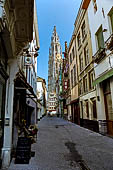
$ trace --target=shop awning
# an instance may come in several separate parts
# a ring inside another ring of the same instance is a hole
[[[93,86],[94,86],[99,83],[100,83],[105,80],[111,77],[112,75],[113,77],[113,69],[110,70],[106,73],[98,78],[93,82]]]
[[[37,97],[33,90],[33,89],[29,84],[26,79],[24,75],[20,70],[16,75],[16,77],[14,81],[15,81],[15,89],[20,90],[29,90],[29,93],[26,93],[27,97],[26,95],[26,98],[36,98],[37,100]]]

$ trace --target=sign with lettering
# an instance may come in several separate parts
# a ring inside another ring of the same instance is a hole
[[[15,162],[16,164],[20,164],[25,163],[23,164],[28,164],[31,157],[31,142],[30,138],[23,137],[19,137],[18,139],[16,151],[16,157]]]

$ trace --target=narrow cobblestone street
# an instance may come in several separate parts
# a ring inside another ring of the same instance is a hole
[[[33,151],[35,151],[35,157],[32,157],[29,164],[14,164],[14,159],[12,162],[8,170],[113,170],[113,139],[99,134],[83,128],[79,126],[64,120],[60,118],[54,117],[44,117],[40,122],[38,128],[39,128],[38,135],[37,143],[33,144],[32,152]]]

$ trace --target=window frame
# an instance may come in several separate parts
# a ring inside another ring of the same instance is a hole
[[[89,63],[89,52],[88,44],[86,44],[86,46],[84,48],[84,53],[85,65],[86,67]],[[88,54],[87,56],[87,52],[88,50]],[[86,60],[87,58],[88,60]],[[86,51],[86,49],[87,49],[87,50]]]
[[[88,119],[89,117],[89,104],[88,100],[85,100],[86,111],[87,117]]]
[[[81,38],[80,31],[77,36],[77,40],[78,48],[82,47],[81,46]]]
[[[94,75],[94,70],[92,70],[88,72],[89,78],[89,90],[90,90],[94,89],[93,82],[95,78]],[[91,78],[92,78],[92,79],[91,80]]]
[[[86,74],[83,78],[83,85],[84,93],[87,93],[88,91],[88,78]]]
[[[96,99],[93,99],[92,102],[92,110],[93,118],[96,119],[97,119],[97,104]],[[94,101],[96,105],[95,106],[95,110],[94,107]],[[96,112],[95,113],[95,111],[96,111]]]
[[[75,56],[75,50],[73,46],[72,51],[72,57],[74,60]]]
[[[80,72],[82,71],[84,67],[83,59],[83,55],[82,52],[79,56],[79,60]],[[82,60],[81,61],[81,59],[82,59]]]
[[[112,7],[108,15],[109,16],[109,20],[110,30],[111,35],[113,32],[113,22],[111,18],[112,15],[113,17],[113,7]]]
[[[73,68],[71,71],[71,86],[73,89]]]
[[[74,63],[73,70],[74,84],[75,87],[77,81],[76,78],[77,80],[76,71],[76,66]]]
[[[86,36],[86,26],[85,19],[84,21],[81,28],[82,34],[82,40],[83,42]]]
[[[96,37],[96,42],[98,51],[99,49],[103,49],[105,46],[104,38],[103,31],[102,32],[103,28],[102,30],[102,24],[97,31],[95,35]],[[103,40],[99,40],[99,33],[102,33],[101,35],[103,36],[101,37]],[[100,41],[104,42],[103,43],[102,47],[100,44],[102,43]]]
[[[83,81],[82,78],[79,82],[79,92],[81,96],[83,93]]]

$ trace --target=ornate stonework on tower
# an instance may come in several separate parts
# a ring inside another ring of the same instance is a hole
[[[52,110],[56,111],[56,107],[57,101],[56,90],[57,92],[56,82],[58,78],[60,69],[62,66],[62,51],[61,46],[59,41],[59,37],[56,31],[56,26],[54,26],[54,27],[51,39],[51,44],[49,50],[49,54],[48,69],[48,110],[54,111]],[[52,99],[50,99],[50,95],[53,94],[54,98],[56,98],[56,99],[53,103]]]

